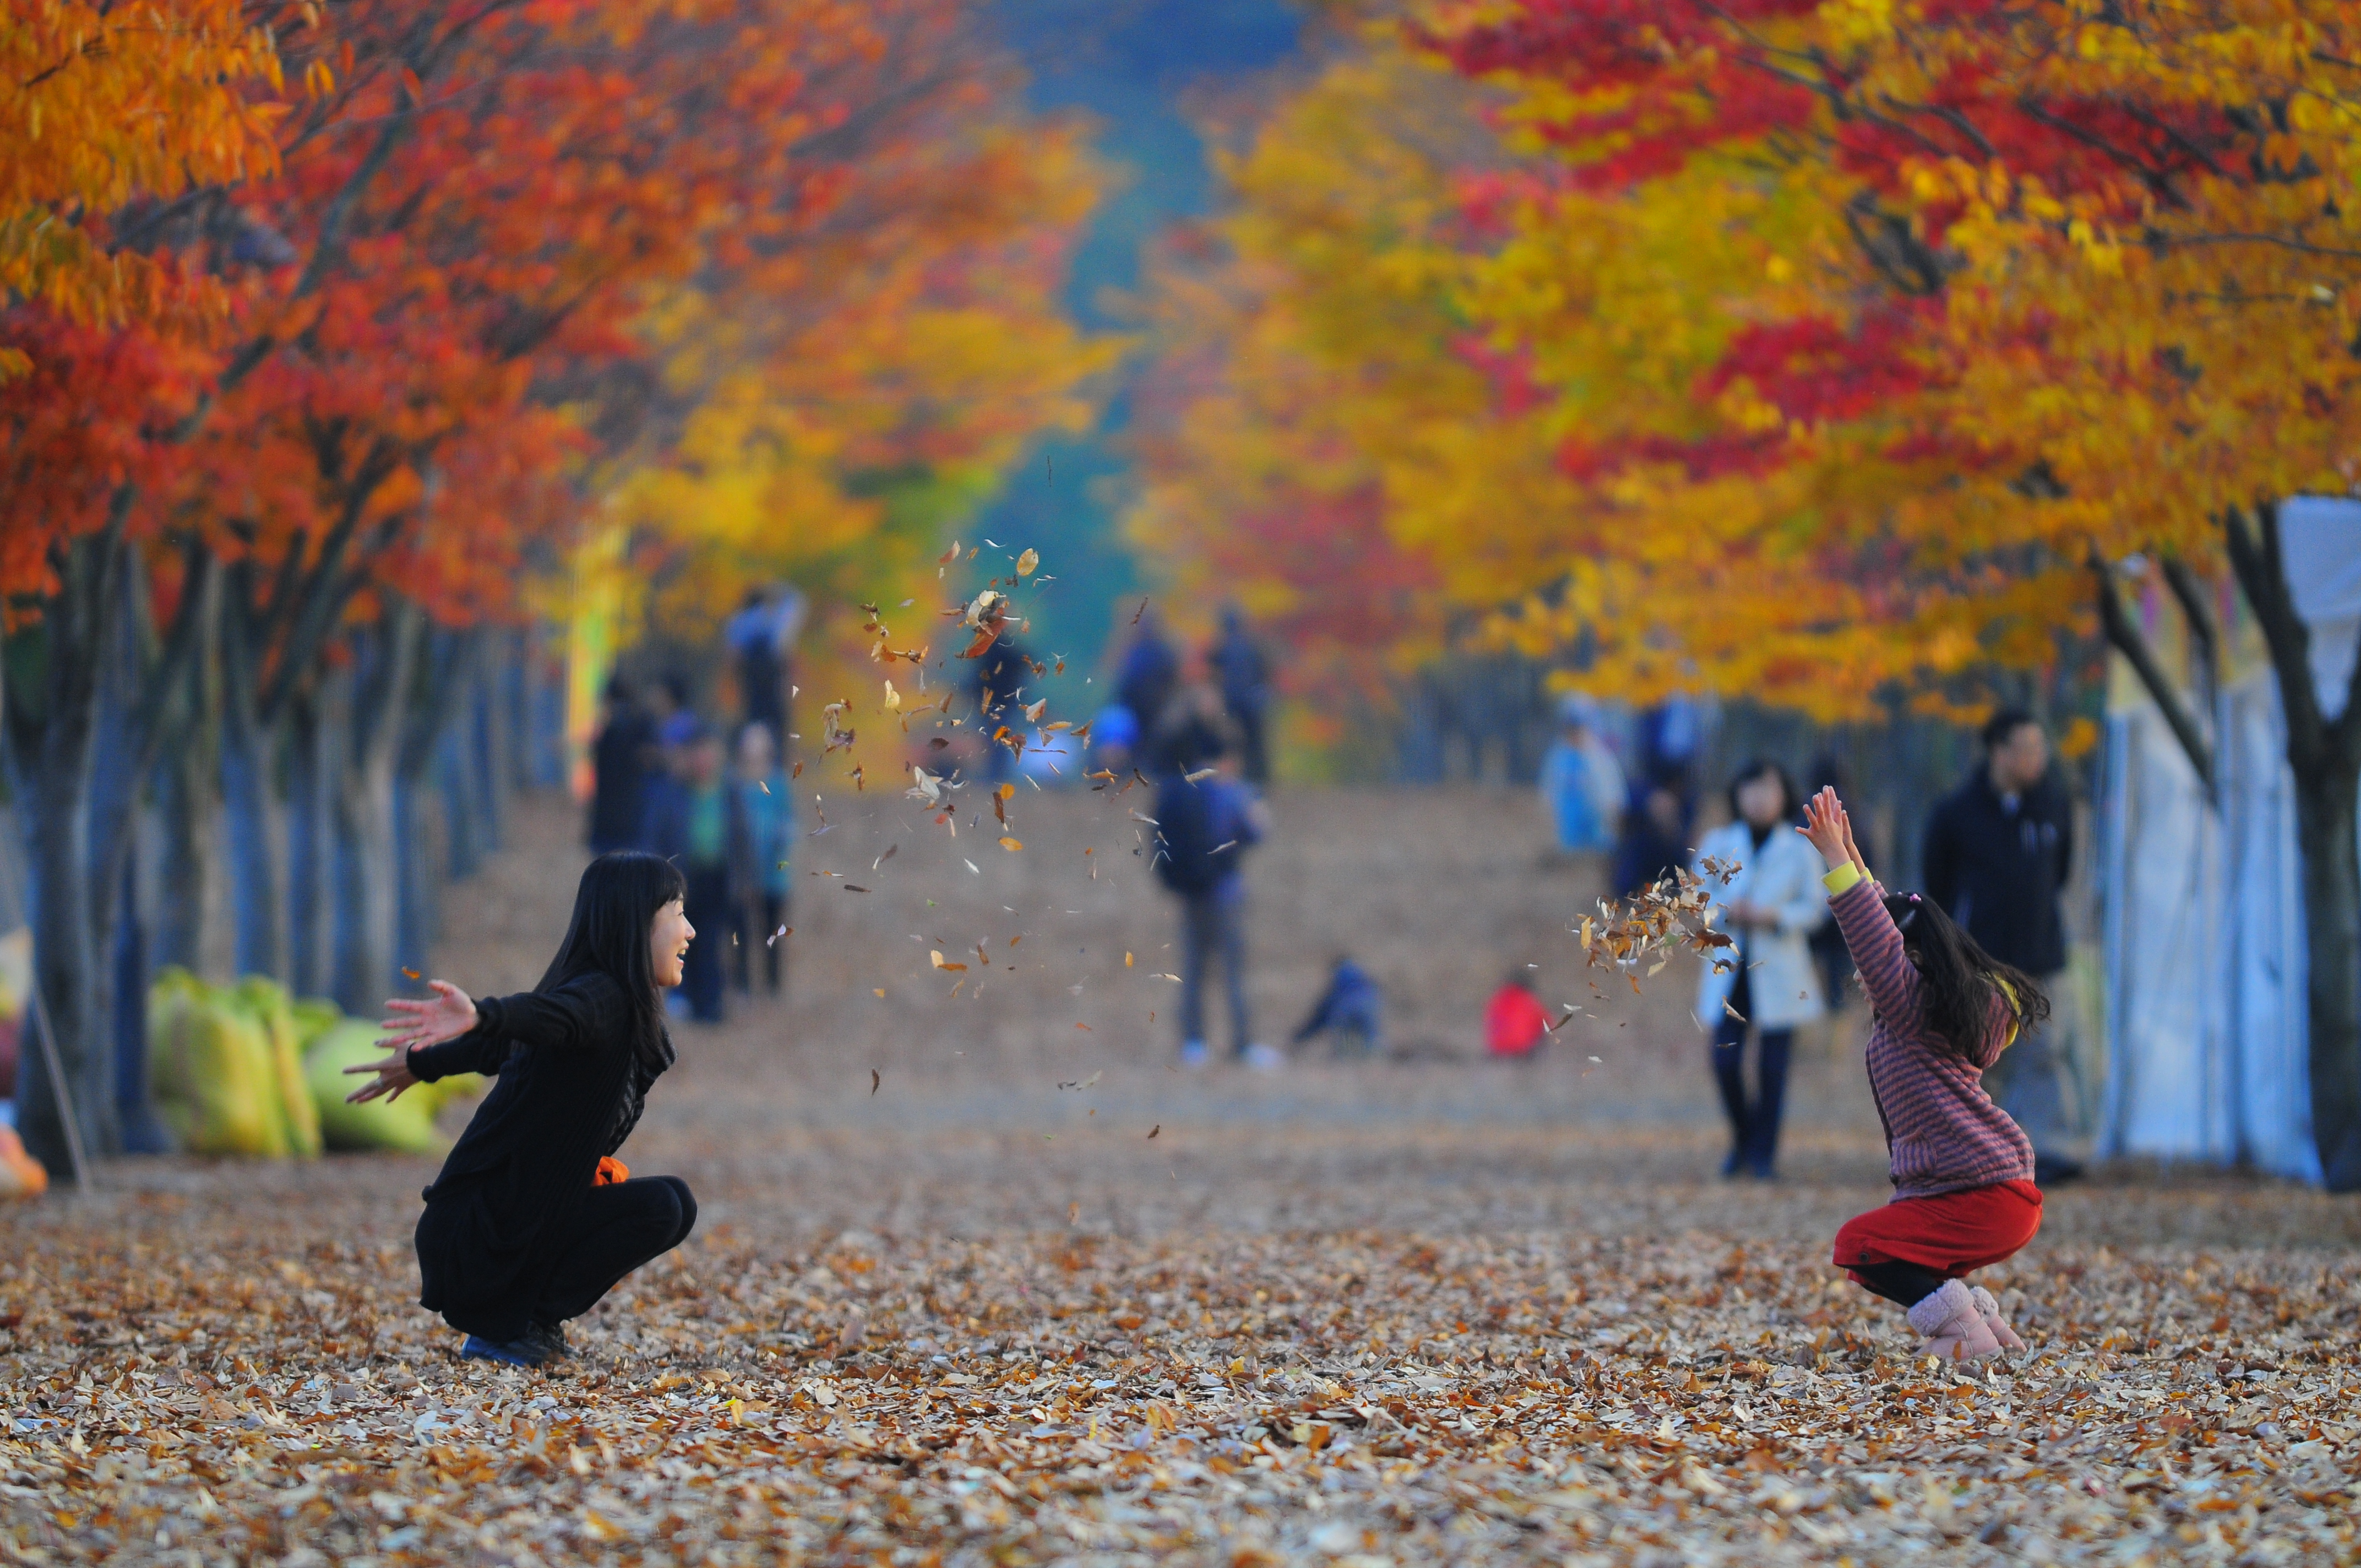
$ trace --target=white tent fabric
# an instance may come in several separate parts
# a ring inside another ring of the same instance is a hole
[[[2243,1160],[2266,1172],[2317,1182],[2320,1173],[2310,1128],[2303,926],[2292,784],[2276,685],[2268,668],[2254,670],[2223,692],[2214,722],[2223,808],[2216,814],[2159,712],[2145,701],[2110,715],[2098,855],[2103,908],[2109,1071],[2100,1138],[2102,1152],[2224,1162]],[[2306,497],[2284,505],[2279,517],[2288,578],[2311,633],[2314,681],[2328,712],[2338,713],[2361,640],[2361,502]]]
[[[2312,674],[2324,716],[2332,719],[2341,716],[2356,652],[2361,652],[2361,502],[2339,498],[2302,497],[2283,503],[2279,516],[2284,565],[2297,609],[2310,629]]]

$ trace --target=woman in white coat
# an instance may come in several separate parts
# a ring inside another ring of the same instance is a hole
[[[1741,867],[1727,887],[1709,878],[1719,910],[1715,921],[1738,945],[1719,954],[1735,962],[1719,971],[1709,963],[1701,977],[1697,1016],[1711,1036],[1711,1064],[1732,1132],[1732,1149],[1722,1168],[1726,1177],[1746,1172],[1766,1180],[1773,1176],[1781,1113],[1794,1028],[1822,1013],[1823,1003],[1807,938],[1827,917],[1822,860],[1809,843],[1788,828],[1800,806],[1791,781],[1777,763],[1757,759],[1740,769],[1730,788],[1733,821],[1706,837],[1698,856]],[[1742,1071],[1744,1043],[1751,1030],[1758,1040],[1755,1091],[1750,1098]]]

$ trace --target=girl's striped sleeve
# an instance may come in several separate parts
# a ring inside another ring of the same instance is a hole
[[[1876,1013],[1898,1036],[1908,1037],[1920,1027],[1916,973],[1905,954],[1903,936],[1884,908],[1881,887],[1849,864],[1828,873],[1825,881],[1835,888],[1840,875],[1850,875],[1828,902]]]

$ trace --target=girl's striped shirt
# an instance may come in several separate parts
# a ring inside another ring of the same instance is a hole
[[[1960,1058],[1927,1027],[1920,1003],[1920,977],[1906,955],[1903,935],[1884,908],[1883,889],[1848,862],[1827,873],[1831,905],[1876,1014],[1864,1057],[1871,1083],[1885,1129],[1896,1199],[1927,1197],[2033,1177],[2033,1150],[2025,1134],[1984,1092],[1980,1080],[2015,1036],[2014,1010],[1995,996],[1991,1025],[1972,1065]]]

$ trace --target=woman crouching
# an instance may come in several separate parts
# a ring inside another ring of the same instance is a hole
[[[423,1285],[420,1303],[467,1335],[461,1356],[533,1367],[568,1353],[562,1324],[587,1311],[633,1269],[686,1241],[697,1207],[686,1184],[674,1176],[633,1179],[612,1156],[638,1123],[648,1090],[675,1058],[664,1021],[661,989],[680,984],[686,950],[696,934],[684,914],[682,875],[669,861],[642,852],[617,851],[598,858],[584,871],[567,934],[535,991],[477,1002],[445,981],[431,981],[432,1000],[390,999],[382,1040],[395,1054],[355,1071],[377,1076],[350,1097],[356,1103],[465,1071],[498,1077],[429,1189],[415,1236]]]

